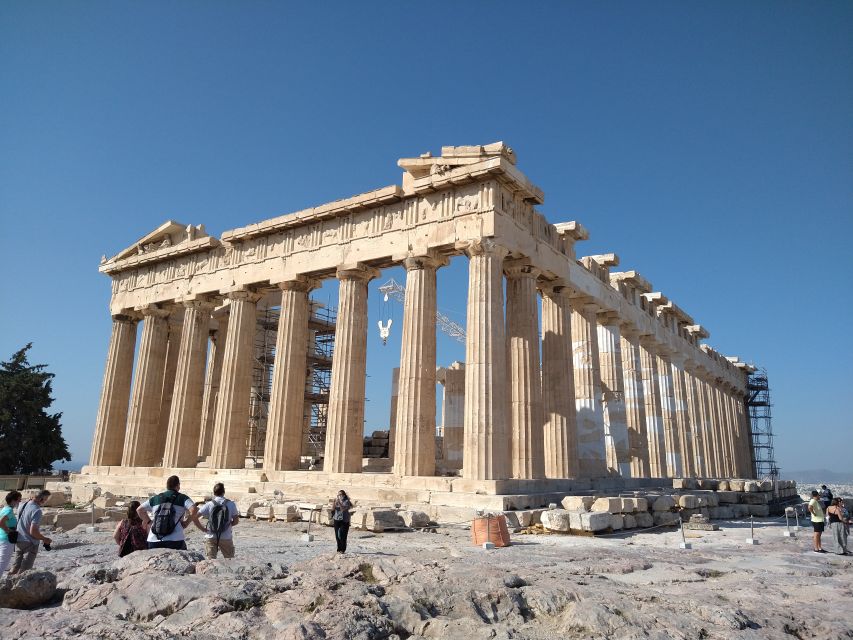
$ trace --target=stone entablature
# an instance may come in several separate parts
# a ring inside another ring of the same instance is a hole
[[[616,475],[718,476],[750,473],[749,436],[743,405],[749,366],[699,343],[710,334],[635,271],[614,271],[620,260],[614,253],[576,258],[575,243],[589,238],[587,230],[576,221],[551,224],[534,207],[543,203],[543,193],[515,167],[515,154],[501,142],[486,146],[444,147],[441,156],[402,159],[403,183],[225,232],[219,240],[206,235],[203,227],[167,222],[99,267],[114,280],[110,308],[115,320],[91,464],[188,466],[196,453],[212,468],[237,468],[243,463],[254,319],[259,298],[281,295],[280,344],[273,386],[265,465],[274,470],[298,469],[303,350],[286,346],[304,342],[309,291],[327,277],[340,282],[337,353],[333,361],[325,458],[327,472],[359,473],[364,394],[367,284],[384,267],[403,264],[407,269],[399,406],[391,436],[396,476],[428,476],[434,474],[436,270],[456,255],[469,258],[468,333],[459,417],[445,427],[465,430],[446,440],[463,451],[445,451],[445,459],[462,463],[462,476],[472,481]],[[214,306],[219,306],[215,350],[222,369],[216,398],[196,399],[205,374],[205,338]],[[129,376],[122,373],[136,348],[127,323],[143,320],[132,392]],[[542,339],[550,344],[539,359],[538,296],[542,295]],[[131,395],[129,417],[113,395]]]

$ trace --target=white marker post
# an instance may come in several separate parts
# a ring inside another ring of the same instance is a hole
[[[313,519],[313,514],[315,511],[315,509],[311,509],[309,512],[309,516],[308,525],[306,531],[302,536],[302,541],[308,543],[313,542],[314,538],[313,534],[310,533],[310,529],[311,523]]]
[[[746,543],[750,545],[757,545],[758,541],[754,535],[754,516],[750,514],[750,531],[751,529],[750,537],[746,539]]]
[[[786,525],[786,529],[783,533],[783,537],[793,538],[797,537],[796,536],[795,532],[790,529],[789,518],[789,513],[788,508],[785,509]]]
[[[491,542],[490,537],[490,515],[486,515],[487,525],[487,537],[486,541],[482,545],[483,550],[491,550],[495,548],[495,544]]]
[[[682,541],[679,545],[680,549],[688,550],[692,549],[692,544],[687,542],[684,531],[684,522],[680,522],[680,526]]]

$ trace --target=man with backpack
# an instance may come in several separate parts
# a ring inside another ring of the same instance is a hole
[[[170,476],[167,480],[167,491],[149,498],[136,511],[144,523],[151,523],[147,539],[148,549],[164,548],[180,550],[187,550],[182,521],[186,515],[199,526],[197,508],[192,499],[185,495],[180,493],[180,481],[178,476]],[[149,516],[149,511],[153,512],[153,518]]]
[[[213,488],[214,498],[203,505],[198,514],[207,518],[207,529],[203,528],[196,520],[196,525],[205,532],[206,539],[205,546],[205,554],[207,558],[216,559],[220,550],[224,558],[234,558],[233,536],[232,527],[239,523],[239,512],[235,503],[224,497],[225,490],[223,483],[216,483]]]

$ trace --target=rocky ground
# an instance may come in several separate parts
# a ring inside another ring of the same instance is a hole
[[[0,636],[7,638],[229,638],[335,639],[504,638],[853,638],[853,557],[811,553],[810,532],[802,529],[796,539],[783,538],[784,520],[767,519],[755,525],[759,546],[748,546],[749,524],[723,521],[719,532],[687,531],[692,550],[680,550],[681,533],[674,529],[591,538],[559,535],[514,535],[512,547],[487,551],[470,544],[470,532],[461,528],[440,529],[438,533],[407,532],[375,534],[352,531],[349,554],[336,556],[331,528],[311,528],[317,537],[310,544],[300,540],[306,523],[241,522],[236,531],[237,558],[232,561],[202,559],[202,534],[191,532],[188,552],[140,552],[118,560],[110,532],[86,533],[80,529],[56,535],[52,552],[40,552],[36,568],[55,573],[59,584],[53,603],[31,611],[4,610],[0,618]]]

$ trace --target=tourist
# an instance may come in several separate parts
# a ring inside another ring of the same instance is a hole
[[[827,553],[822,549],[821,536],[824,530],[825,515],[819,497],[820,494],[814,490],[811,493],[811,499],[808,504],[808,510],[811,516],[811,522],[814,530],[813,539],[814,552],[823,553]]]
[[[825,512],[832,502],[833,496],[832,492],[828,489],[826,485],[821,485],[820,497],[819,498],[824,511]]]
[[[340,490],[334,502],[332,517],[338,553],[346,553],[348,531],[350,526],[352,503],[344,490]]]
[[[831,505],[827,508],[826,513],[829,528],[830,540],[834,548],[834,553],[841,555],[850,555],[847,546],[847,539],[848,535],[847,528],[848,522],[844,515],[842,508],[843,502],[841,498],[834,498]]]
[[[148,528],[139,515],[137,511],[140,506],[140,501],[132,500],[128,506],[125,518],[117,524],[114,534],[114,539],[119,548],[119,558],[135,551],[148,549],[147,542]]]
[[[235,503],[224,497],[225,492],[224,483],[216,483],[213,488],[213,499],[202,506],[198,515],[207,518],[207,527],[204,528],[197,524],[205,533],[205,554],[207,558],[215,559],[220,551],[225,559],[234,558],[233,532],[231,528],[239,523],[239,512]]]
[[[4,573],[10,565],[15,546],[17,539],[17,520],[15,514],[15,510],[19,505],[21,497],[21,493],[17,491],[12,491],[7,494],[5,499],[6,505],[0,512],[0,576]]]
[[[16,546],[14,562],[9,574],[15,574],[33,568],[39,546],[39,541],[43,542],[46,551],[50,550],[51,539],[42,534],[39,527],[42,516],[42,507],[47,501],[51,494],[49,490],[41,490],[34,499],[24,503],[18,510],[16,531],[18,535]]]
[[[183,519],[185,515],[199,527],[197,508],[192,499],[185,495],[180,493],[180,480],[178,476],[170,476],[166,482],[167,490],[161,494],[155,495],[138,507],[137,512],[143,523],[150,524],[147,540],[148,549],[165,548],[179,550],[186,550]],[[153,518],[149,516],[149,509],[153,514]]]

